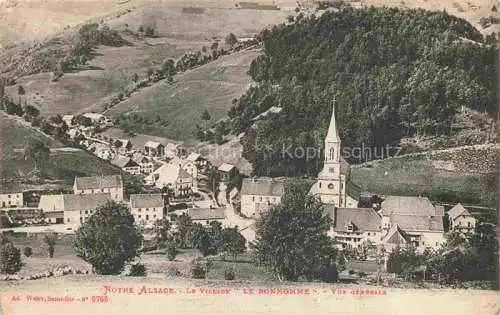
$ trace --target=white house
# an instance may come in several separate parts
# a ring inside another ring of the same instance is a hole
[[[327,204],[325,209],[332,219],[333,223],[329,235],[333,237],[339,242],[345,245],[348,245],[354,248],[360,248],[364,242],[369,241],[373,242],[375,244],[380,244],[383,233],[381,226],[381,218],[373,208],[337,208],[331,204]]]
[[[229,223],[226,217],[225,212],[225,208],[189,208],[186,212],[191,219],[192,223],[199,223],[204,226],[208,227],[210,222],[215,221],[221,223],[223,227],[228,227]]]
[[[470,212],[459,203],[448,211],[448,215],[450,223],[450,230],[453,230],[461,232],[474,232],[477,221],[470,213]]]
[[[112,125],[112,121],[111,118],[99,113],[84,113],[83,116],[88,118],[96,125],[98,125],[102,127],[104,126],[108,126]]]
[[[111,199],[119,202],[123,201],[123,183],[121,175],[111,175],[109,176],[103,176],[81,177],[76,177],[74,183],[73,188],[74,194],[99,194],[108,193],[111,195]]]
[[[92,153],[98,157],[104,160],[108,160],[112,159],[115,154],[114,153],[107,145],[97,142],[93,142],[95,143],[90,144],[88,148],[87,147],[88,151]]]
[[[150,184],[154,185],[159,188],[170,187],[174,192],[175,197],[183,197],[187,196],[191,193],[194,184],[194,180],[191,174],[188,173],[181,167],[182,165],[178,163],[166,163],[145,178],[145,181]]]
[[[396,246],[404,244],[411,244],[421,251],[428,247],[432,248],[436,248],[445,242],[443,221],[444,209],[442,206],[435,206],[425,197],[391,196],[387,196],[381,205],[381,209],[379,212],[381,219],[382,231],[384,231],[384,238],[382,242],[389,251]],[[392,242],[396,239],[402,243]]]
[[[140,168],[140,172],[143,174],[149,174],[153,172],[154,170],[154,165],[152,160],[141,153],[137,152],[133,154],[132,159],[138,164]]]
[[[164,210],[164,202],[163,198],[161,194],[134,194],[130,196],[130,202],[131,212],[134,217],[136,223],[143,224],[147,227],[152,227],[156,221],[163,218]]]
[[[64,194],[56,194],[54,195],[41,195],[40,200],[38,205],[38,209],[42,210],[44,216],[45,222],[50,223],[64,223]]]
[[[23,207],[24,203],[24,199],[22,190],[17,187],[12,187],[6,184],[0,183],[0,207],[3,208],[19,207]]]
[[[242,183],[241,194],[241,213],[248,217],[257,216],[268,210],[271,205],[280,203],[284,190],[284,181],[268,178],[251,178],[253,179],[245,178]]]
[[[73,124],[73,120],[74,116],[72,115],[63,115],[62,117],[62,121],[69,127],[71,127]]]
[[[197,178],[198,174],[198,168],[194,161],[188,160],[186,160],[182,165],[182,169],[183,169],[194,178]]]
[[[144,148],[145,149],[145,153],[147,156],[154,157],[161,157],[165,156],[165,146],[162,144],[158,142],[152,141],[147,141]]]
[[[208,163],[209,162],[198,153],[192,152],[194,153],[189,154],[189,155],[186,159],[186,161],[190,161],[194,163],[198,169],[201,169],[205,167]]]
[[[109,162],[114,165],[131,174],[136,175],[140,175],[141,173],[141,168],[139,164],[132,159],[126,156],[120,155],[118,155]]]
[[[219,166],[218,170],[217,170],[220,177],[220,180],[223,182],[227,182],[231,180],[238,172],[238,169],[234,165],[226,163],[224,163]]]
[[[95,213],[96,209],[103,206],[112,199],[109,193],[101,193],[99,194],[79,194],[81,195],[67,194],[63,195],[64,221],[65,224],[73,226],[76,228],[80,226],[80,224],[88,220],[91,215]]]

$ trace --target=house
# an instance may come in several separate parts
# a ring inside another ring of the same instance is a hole
[[[145,145],[145,153],[147,156],[154,157],[161,157],[165,156],[165,146],[162,144],[158,142],[152,141],[148,141]]]
[[[119,202],[123,201],[123,183],[121,175],[111,175],[109,176],[103,176],[81,177],[76,177],[74,183],[73,188],[74,194],[97,194],[108,193],[111,195],[111,199]]]
[[[0,208],[23,207],[24,203],[24,197],[21,188],[14,185],[10,185],[5,183],[0,183]]]
[[[131,174],[136,175],[140,175],[141,173],[141,169],[139,164],[132,159],[126,156],[120,155],[118,155],[109,162],[112,164]]]
[[[448,215],[450,224],[450,230],[453,230],[461,232],[474,232],[477,221],[464,206],[459,203],[448,211]]]
[[[382,202],[380,212],[382,230],[385,236],[382,243],[387,250],[393,249],[394,245],[390,240],[404,238],[405,242],[414,246],[419,250],[423,251],[426,247],[436,248],[441,244],[445,242],[443,221],[444,209],[442,206],[435,206],[425,197],[391,196],[387,196],[385,200]]]
[[[217,170],[219,175],[222,182],[228,182],[237,175],[238,171],[238,169],[233,165],[226,163],[224,163],[219,166],[218,170]]]
[[[190,160],[186,160],[182,166],[182,170],[183,169],[194,178],[197,178],[198,174],[198,168],[194,162]]]
[[[84,113],[83,116],[88,118],[91,119],[92,123],[101,127],[108,126],[112,125],[112,120],[108,117],[105,116],[105,115],[97,113]]]
[[[141,174],[149,174],[153,172],[154,170],[154,165],[151,159],[150,159],[139,152],[137,152],[132,155],[132,159],[139,165]]]
[[[284,182],[275,179],[267,178],[258,178],[260,179],[252,178],[253,179],[244,178],[242,183],[241,192],[241,213],[248,217],[257,216],[266,211],[272,205],[280,203],[284,190]]]
[[[226,217],[225,212],[225,208],[221,207],[222,208],[191,208],[186,211],[186,213],[191,219],[192,223],[199,223],[204,226],[208,227],[210,222],[215,221],[221,223],[223,227],[227,227],[229,223]]]
[[[64,211],[55,211],[51,212],[43,213],[44,222],[48,224],[63,224],[64,222]]]
[[[190,195],[192,191],[194,184],[194,180],[191,174],[190,174],[182,168],[182,165],[178,163],[165,163],[164,165],[150,174],[145,178],[145,182],[149,184],[153,185],[159,188],[169,187],[173,190],[175,198],[186,197]]]
[[[71,127],[73,125],[73,121],[74,115],[63,115],[62,117],[62,121],[69,127]]]
[[[156,220],[162,219],[164,214],[164,202],[163,198],[161,194],[134,194],[130,196],[130,204],[131,212],[134,217],[135,222],[138,223],[143,224],[147,227],[152,227]]]
[[[199,170],[202,169],[207,166],[208,162],[205,158],[204,158],[198,153],[192,152],[194,153],[189,154],[189,155],[186,159],[186,161],[190,161],[194,163]]]
[[[86,221],[91,215],[95,213],[96,209],[103,206],[110,201],[112,196],[108,193],[98,193],[96,194],[81,194],[77,195],[73,194],[67,194],[63,195],[64,223],[68,225],[78,226]]]
[[[365,242],[369,241],[375,244],[379,244],[383,235],[383,232],[381,228],[381,218],[374,209],[368,208],[337,208],[331,204],[327,204],[324,209],[332,219],[333,224],[328,234],[344,246],[348,246],[354,248],[361,248]]]
[[[88,146],[87,150],[98,157],[104,160],[109,160],[113,158],[114,154],[114,152],[106,145],[98,142],[94,142]]]
[[[178,145],[174,143],[168,142],[164,147],[165,157],[169,158],[173,158],[177,157],[178,153]]]
[[[127,154],[132,148],[132,144],[130,140],[128,139],[110,139],[111,145],[115,151],[119,154]]]
[[[85,137],[81,131],[77,128],[70,128],[67,132],[67,133],[71,140],[72,139],[76,139],[78,137]]]

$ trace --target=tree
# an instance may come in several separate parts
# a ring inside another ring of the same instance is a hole
[[[187,236],[189,229],[190,231],[190,227],[192,224],[192,222],[190,218],[186,213],[182,213],[181,215],[176,217],[175,220],[179,237],[180,245],[179,243],[180,248],[186,248]]]
[[[210,49],[213,51],[217,51],[218,47],[219,47],[219,43],[216,41],[217,42],[213,42],[211,45]]]
[[[48,252],[48,256],[51,258],[53,258],[55,247],[55,246],[57,242],[57,236],[55,233],[51,233],[45,235],[43,240],[47,247]]]
[[[152,69],[148,69],[147,72],[148,81],[150,81],[152,76],[154,72]]]
[[[231,47],[232,48],[238,41],[237,37],[232,33],[231,33],[227,35],[225,39],[225,43]]]
[[[171,226],[172,226],[170,222],[167,218],[162,218],[164,219],[158,220],[154,223],[154,226],[155,240],[158,247],[162,247],[166,245],[168,238],[169,240]]]
[[[207,126],[208,122],[211,118],[211,116],[207,109],[205,109],[202,113],[200,117],[201,119],[205,121],[205,135],[207,131]]]
[[[408,273],[414,270],[418,267],[423,264],[424,260],[422,256],[418,253],[416,251],[415,247],[411,246],[406,248],[397,248],[392,251],[389,255],[387,262],[387,271],[391,273],[395,273],[399,275],[403,275]]]
[[[319,279],[326,281],[335,281],[337,276],[336,259],[337,253],[333,241],[327,235],[333,220],[324,212],[324,207],[320,200],[308,194],[307,190],[295,184],[287,184],[281,203],[273,207],[261,216],[256,225],[256,241],[254,248],[257,260],[260,263],[268,265],[273,269],[280,281],[284,280],[297,281],[301,276],[308,280]]]
[[[13,274],[17,272],[21,269],[22,265],[21,258],[21,251],[17,248],[10,242],[5,244],[0,247],[0,273],[5,274]]]
[[[97,208],[96,212],[86,220],[76,232],[74,245],[77,255],[92,265],[96,273],[106,275],[118,274],[122,271],[125,264],[139,255],[138,249],[142,242],[143,238],[134,223],[134,219],[129,210],[125,205],[110,201],[104,206]]]
[[[22,85],[18,85],[17,91],[18,95],[25,95],[26,92],[23,86]]]
[[[246,248],[246,241],[244,237],[239,232],[237,227],[232,228],[227,228],[223,229],[219,246],[219,251],[225,252],[229,253],[232,257],[233,261],[235,261],[238,254],[240,254],[244,252]]]
[[[32,138],[25,146],[24,151],[24,159],[33,159],[35,163],[35,170],[38,170],[40,165],[50,159],[50,148],[41,140],[36,138]]]
[[[115,140],[113,144],[113,146],[117,149],[119,149],[121,146],[122,148],[123,142],[120,140]]]
[[[171,261],[175,260],[175,258],[177,254],[177,249],[174,242],[169,242],[166,249],[166,252],[168,260]]]
[[[173,77],[176,73],[177,72],[176,70],[175,63],[173,59],[165,59],[162,64],[162,66],[161,68],[166,77]]]
[[[132,77],[132,81],[135,83],[138,81],[139,77],[137,73],[134,73]]]
[[[24,112],[26,116],[30,119],[38,117],[40,115],[40,111],[35,107],[31,105],[28,105],[24,107]]]
[[[77,115],[79,116],[75,116],[72,121],[73,124],[81,125],[85,127],[89,127],[92,126],[92,120],[89,118],[82,115]]]

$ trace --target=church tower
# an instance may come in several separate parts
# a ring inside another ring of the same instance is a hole
[[[341,157],[340,153],[341,149],[341,142],[336,128],[335,109],[335,99],[334,99],[331,119],[326,137],[324,141],[324,166],[318,176],[318,180],[316,184],[316,191],[322,202],[329,204],[332,204],[337,207],[346,207],[346,198],[345,193],[346,179],[344,174],[341,174]]]

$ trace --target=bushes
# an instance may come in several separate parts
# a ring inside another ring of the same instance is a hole
[[[142,264],[138,263],[136,264],[132,264],[130,267],[130,269],[129,276],[138,277],[146,276],[146,267]]]
[[[191,271],[191,277],[195,279],[205,279],[207,271],[206,270],[200,263],[196,263],[192,266]]]
[[[29,257],[31,256],[33,252],[31,247],[25,247],[23,251],[24,256]]]
[[[13,274],[17,272],[21,269],[22,265],[21,260],[21,254],[19,249],[15,247],[12,243],[7,243],[0,248],[0,273],[5,274]]]
[[[169,267],[167,270],[167,276],[170,277],[178,277],[182,275],[180,271],[175,267]]]
[[[177,250],[175,246],[175,244],[170,243],[167,245],[166,254],[167,252],[167,257],[169,261],[173,261],[175,258],[177,254]]]
[[[224,271],[224,279],[227,280],[234,280],[235,278],[235,274],[233,268],[226,268]]]

